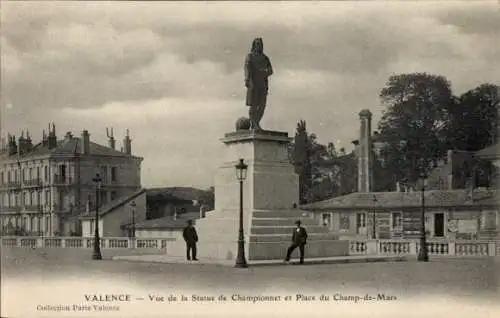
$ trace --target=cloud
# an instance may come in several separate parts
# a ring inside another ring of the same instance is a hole
[[[500,28],[496,3],[446,1],[437,6],[428,2],[189,2],[177,3],[133,2],[7,2],[2,5],[1,64],[1,93],[2,121],[5,131],[19,133],[21,129],[29,129],[33,137],[54,120],[59,132],[89,130],[96,141],[106,143],[105,127],[114,127],[120,141],[127,127],[132,131],[134,152],[145,157],[143,179],[145,185],[210,185],[223,148],[219,140],[225,132],[233,130],[235,120],[248,112],[244,104],[243,63],[253,38],[259,36],[264,38],[266,54],[271,58],[275,72],[270,81],[269,104],[263,120],[264,127],[293,133],[298,119],[306,119],[310,131],[318,134],[320,142],[339,141],[349,149],[350,141],[358,137],[358,112],[364,108],[372,109],[376,121],[383,109],[377,96],[390,75],[403,72],[423,71],[447,76],[457,94],[485,82],[498,82],[500,55],[496,37]]]

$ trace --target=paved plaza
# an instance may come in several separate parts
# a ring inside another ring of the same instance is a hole
[[[499,295],[500,258],[492,257],[479,259],[435,258],[427,263],[421,263],[411,259],[405,262],[375,262],[344,264],[321,264],[305,265],[257,266],[241,269],[213,264],[194,263],[190,264],[137,262],[110,260],[113,256],[138,254],[138,251],[123,251],[103,250],[103,261],[91,261],[91,250],[48,249],[44,250],[14,248],[2,250],[2,278],[6,280],[42,277],[47,280],[62,278],[69,276],[82,279],[104,277],[111,277],[146,286],[174,286],[179,289],[202,288],[224,290],[262,290],[275,287],[291,290],[314,291],[318,292],[338,289],[344,287],[388,291],[414,295],[444,294],[452,296],[482,299],[486,297]],[[151,254],[151,250],[140,253]]]

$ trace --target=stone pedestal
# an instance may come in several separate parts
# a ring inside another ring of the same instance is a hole
[[[288,157],[288,146],[290,139],[287,133],[271,131],[250,131],[246,130],[226,134],[222,141],[226,146],[225,152],[220,155],[222,163],[215,178],[215,210],[206,213],[206,218],[197,221],[196,226],[200,240],[198,244],[199,258],[211,259],[234,260],[237,254],[237,246],[240,190],[235,167],[241,157],[248,166],[247,177],[243,184],[243,207],[246,260],[283,259],[290,243],[295,220],[300,219],[310,235],[306,249],[306,257],[323,257],[348,255],[348,242],[334,240],[332,235],[306,212],[292,208],[293,204],[299,202],[299,190],[298,177]],[[167,255],[185,256],[185,247],[180,234],[178,239],[167,248]]]

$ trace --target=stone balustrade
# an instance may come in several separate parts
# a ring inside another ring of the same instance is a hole
[[[8,247],[39,248],[86,248],[90,249],[93,248],[94,238],[84,237],[1,237],[1,247]],[[152,239],[154,238],[140,238],[116,237],[106,237],[100,239],[101,248],[112,249],[136,248],[153,249],[166,249],[169,241],[174,240],[170,238]]]
[[[431,256],[451,256],[472,257],[495,256],[500,256],[500,241],[432,241],[427,241],[428,253]],[[389,255],[394,256],[417,255],[420,249],[420,244],[419,240],[406,240],[402,239],[382,240],[371,240],[356,239],[350,240],[349,247],[349,251],[350,255]]]
[[[471,257],[500,256],[500,241],[427,241],[428,250],[429,256],[448,256]],[[391,239],[393,240],[372,240],[354,239],[349,241],[349,255],[379,255],[396,256],[417,255],[420,248],[420,240]],[[1,247],[8,247],[35,248],[60,248],[89,249],[93,248],[94,237],[25,237],[1,237]],[[146,249],[166,249],[170,241],[174,241],[176,238],[140,238],[116,237],[100,238],[101,248],[112,249],[125,249],[129,248]]]

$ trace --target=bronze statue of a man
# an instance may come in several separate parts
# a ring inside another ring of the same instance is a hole
[[[263,116],[266,105],[268,90],[268,77],[273,74],[273,69],[270,60],[263,52],[263,42],[262,38],[257,38],[253,40],[251,51],[250,51],[245,60],[245,85],[247,89],[246,100],[246,104],[249,108],[250,129],[260,129],[260,122]]]

